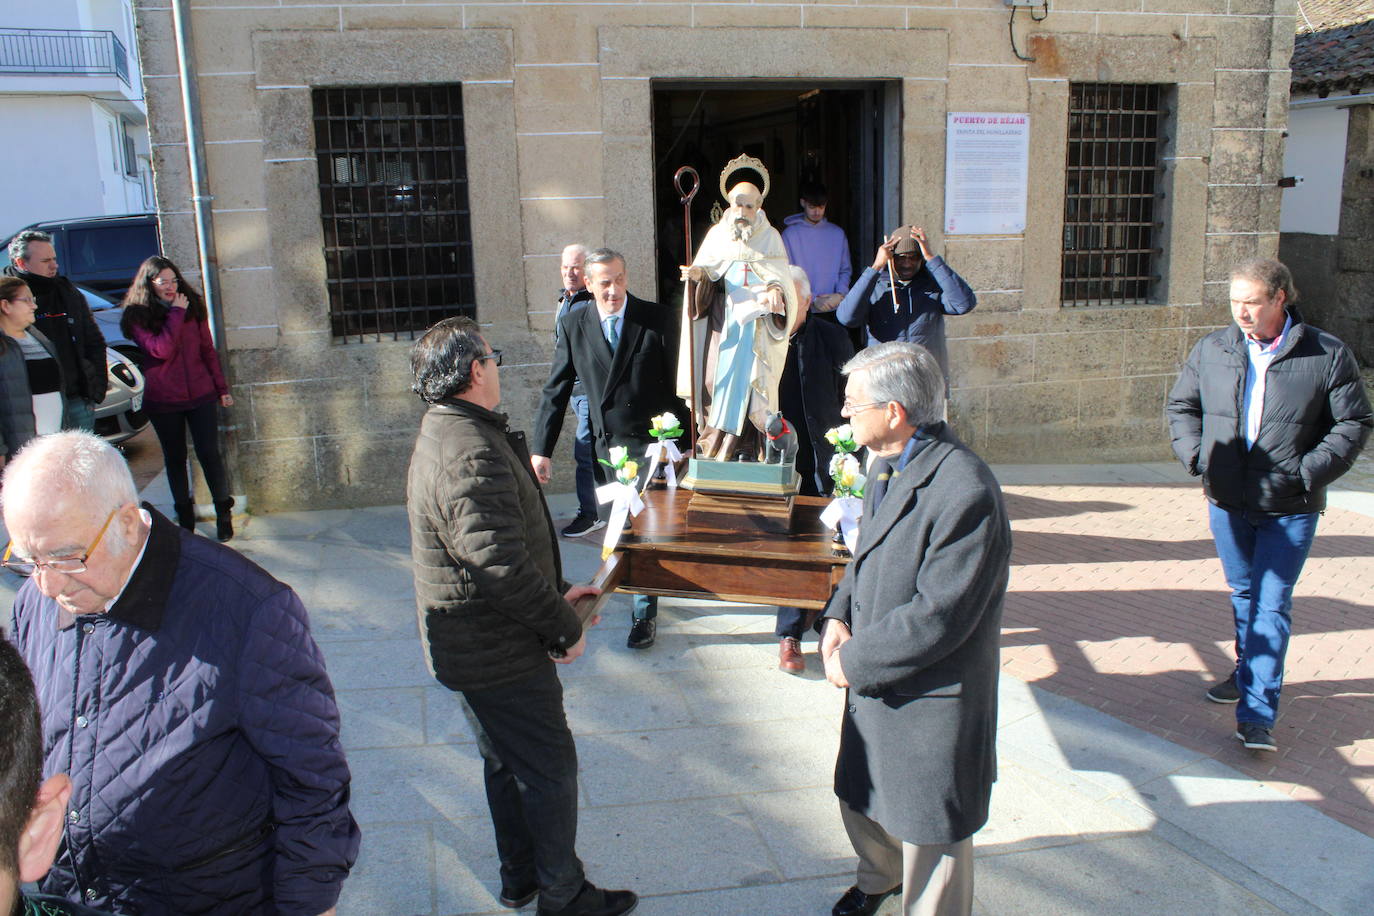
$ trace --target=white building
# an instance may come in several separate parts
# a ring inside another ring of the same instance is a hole
[[[1293,270],[1305,319],[1340,336],[1366,365],[1374,364],[1374,2],[1362,0],[1300,0],[1298,11],[1284,167],[1288,187],[1283,192],[1280,226],[1280,256]]]
[[[6,126],[7,141],[0,147],[0,173],[5,176],[0,212],[0,237],[35,221],[140,212],[154,209],[146,112],[130,0],[45,0],[41,3],[0,0],[0,117]]]

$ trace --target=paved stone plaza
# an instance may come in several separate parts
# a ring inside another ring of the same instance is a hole
[[[1229,710],[1202,701],[1201,689],[1225,671],[1226,601],[1195,486],[1168,466],[999,468],[1014,519],[1017,551],[1005,622],[999,746],[1001,771],[989,826],[978,835],[978,913],[1359,913],[1374,895],[1374,850],[1369,783],[1374,726],[1367,673],[1374,639],[1374,563],[1367,493],[1341,494],[1327,517],[1299,592],[1287,710],[1276,731],[1281,753],[1258,761],[1240,751],[1230,733]],[[569,714],[582,758],[580,848],[593,881],[638,890],[643,914],[784,916],[823,915],[851,882],[854,862],[829,788],[842,695],[824,683],[811,640],[805,677],[777,673],[771,609],[663,600],[658,645],[641,653],[624,648],[629,603],[615,598],[585,657],[564,670]],[[341,916],[499,914],[497,864],[482,792],[480,759],[452,696],[426,675],[416,635],[405,511],[389,507],[250,517],[233,545],[294,586],[308,606],[338,692],[354,780],[354,810],[365,831],[361,858],[339,905]],[[586,578],[598,562],[597,544],[563,541],[569,578]],[[160,478],[145,493],[156,503],[166,501]],[[572,509],[570,497],[556,497],[554,513]]]

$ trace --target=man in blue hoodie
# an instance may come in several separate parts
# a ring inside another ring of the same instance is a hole
[[[833,312],[849,288],[852,269],[849,247],[845,233],[841,228],[825,219],[828,197],[825,185],[809,182],[802,185],[800,204],[803,211],[785,218],[782,236],[789,262],[804,269],[811,284],[813,297],[812,313]]]

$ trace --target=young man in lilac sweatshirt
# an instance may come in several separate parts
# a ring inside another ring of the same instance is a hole
[[[785,218],[782,235],[789,262],[804,269],[812,285],[813,303],[810,309],[814,312],[833,312],[849,289],[852,270],[850,254],[845,231],[825,219],[828,196],[825,187],[818,183],[806,183],[802,185],[800,204],[803,212]]]

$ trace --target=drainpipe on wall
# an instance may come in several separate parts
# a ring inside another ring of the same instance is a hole
[[[200,262],[202,286],[212,335],[221,364],[227,374],[228,364],[218,276],[218,268],[210,206],[213,197],[210,193],[205,161],[203,130],[191,32],[190,0],[175,0],[172,4],[173,24],[181,89],[198,258]],[[236,427],[230,415],[221,409],[219,428],[219,444],[231,482],[239,480],[237,454],[234,442]]]

